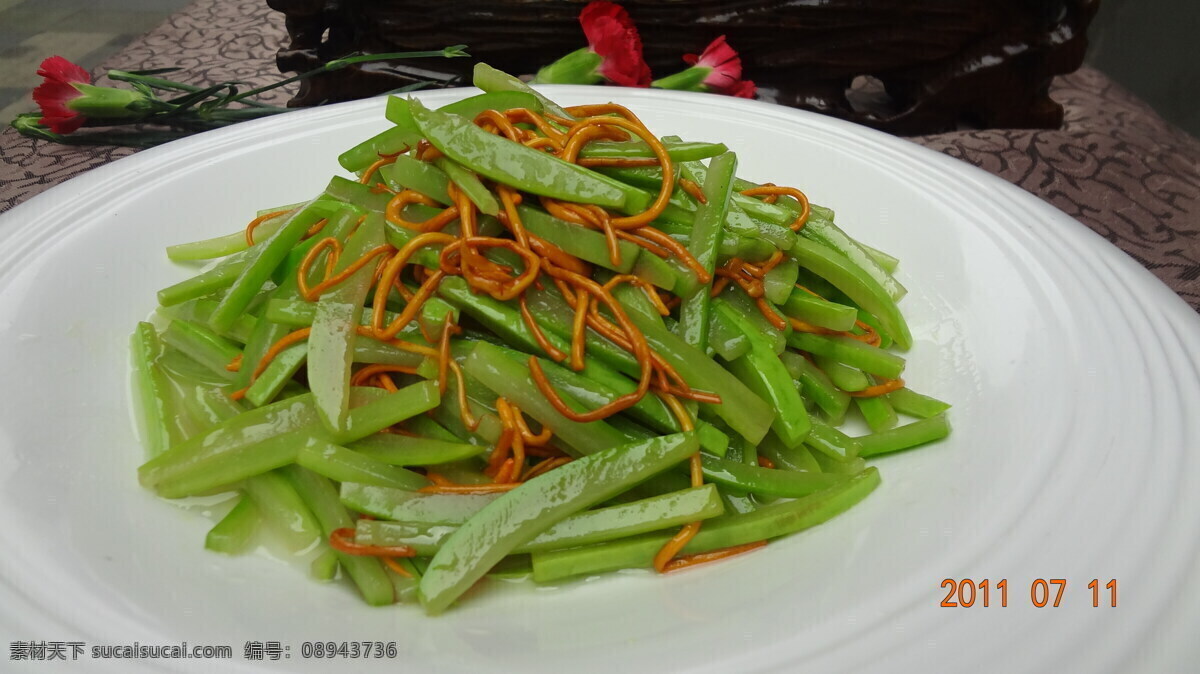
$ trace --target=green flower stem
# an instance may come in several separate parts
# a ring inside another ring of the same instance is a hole
[[[656,80],[651,83],[651,87],[666,89],[692,91],[707,91],[703,81],[713,69],[702,67],[691,67],[683,71]]]

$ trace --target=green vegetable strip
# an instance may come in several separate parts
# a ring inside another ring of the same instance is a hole
[[[419,437],[434,440],[449,442],[456,442],[457,438],[448,430],[427,416],[417,416],[405,422],[405,428]]]
[[[473,120],[482,112],[488,110],[504,111],[516,108],[527,108],[539,114],[543,112],[544,108],[543,98],[534,91],[517,91],[506,91],[486,92],[453,102],[439,108],[440,111],[459,115]]]
[[[793,329],[789,323],[782,332],[776,328],[763,314],[755,302],[740,288],[731,284],[720,294],[720,298],[730,306],[742,320],[743,324],[752,330],[752,334],[758,339],[767,343],[775,354],[782,353],[786,347],[787,336],[791,334]]]
[[[473,70],[473,84],[484,91],[490,93],[496,93],[509,91],[526,93],[534,97],[540,102],[546,113],[570,119],[575,119],[562,108],[546,97],[520,80],[494,68],[482,62],[477,62]]]
[[[501,209],[500,204],[474,173],[455,162],[445,157],[440,157],[433,161],[448,177],[474,204],[482,212],[495,217]]]
[[[723,458],[726,454],[731,440],[729,435],[712,424],[705,421],[699,421],[696,425],[696,429],[701,449],[715,456]]]
[[[752,512],[716,518],[707,522],[681,553],[692,554],[781,537],[821,524],[844,512],[865,498],[880,482],[877,469],[869,468],[861,474],[816,493],[797,500],[764,506]],[[670,533],[659,533],[600,545],[536,553],[532,556],[535,582],[550,582],[574,576],[597,574],[625,568],[649,567],[655,554],[670,537]]]
[[[393,154],[402,150],[405,146],[414,147],[422,138],[411,113],[407,99],[393,96],[388,99],[386,117],[398,126],[368,141],[379,139],[390,133],[386,146],[381,142],[370,148],[363,148],[361,144],[342,156],[350,155],[357,168],[352,168],[342,161],[346,170],[357,171],[367,167],[379,158],[379,154]],[[473,119],[482,111],[492,109],[501,111],[516,108],[528,108],[540,113],[544,107],[538,97],[532,93],[513,91],[504,91],[473,96],[442,106],[441,111]]]
[[[539,356],[539,361],[548,379],[555,389],[567,393],[592,409],[607,404],[617,397],[636,390],[636,383],[607,368],[588,366],[581,372],[575,372]],[[679,432],[678,422],[665,404],[656,395],[646,395],[626,412],[662,432]],[[524,366],[528,364],[529,354],[499,346],[494,346],[512,360]]]
[[[682,297],[690,296],[700,288],[699,280],[696,274],[679,259],[675,257],[659,259],[667,267],[671,269],[676,279],[670,290],[675,294]],[[654,257],[653,254],[647,253],[647,259]]]
[[[898,417],[885,396],[855,398],[855,403],[870,429],[875,433],[895,427],[898,422]]]
[[[621,181],[632,186],[650,190],[661,190],[662,176],[661,168],[654,166],[645,167],[597,167],[597,171]],[[679,166],[677,163],[675,167],[676,179],[678,179]]]
[[[744,212],[742,205],[747,197],[735,193],[731,194],[725,226],[728,230],[738,235],[767,240],[780,250],[788,250],[792,244],[795,235],[784,224],[790,224],[791,220],[786,223],[772,223],[755,220]],[[700,162],[684,162],[681,167],[683,175],[698,184],[705,184],[709,168]]]
[[[344,431],[332,433],[329,440],[341,444],[349,443],[364,438],[405,420],[433,409],[441,401],[436,381],[424,381],[407,386],[396,392],[379,396],[376,389],[357,387],[352,390],[350,403],[352,408]]]
[[[243,553],[258,527],[261,518],[253,502],[247,497],[241,495],[233,508],[206,534],[205,548],[212,551],[230,555]]]
[[[515,303],[499,302],[486,295],[472,293],[467,283],[459,277],[446,277],[439,286],[438,293],[514,347],[530,353],[543,353],[521,317]],[[550,343],[564,352],[570,352],[569,338],[573,313],[557,293],[548,288],[544,291],[530,290],[526,294],[528,308]],[[637,377],[638,366],[631,355],[589,329],[585,345],[589,360],[584,372],[590,372],[593,365],[601,364]]]
[[[285,349],[272,361],[246,393],[245,399],[256,406],[261,406],[276,398],[283,389],[304,364],[307,358],[307,343],[299,343]],[[366,337],[355,340],[353,360],[357,363],[401,365],[415,367],[427,361],[421,356]],[[405,337],[402,330],[402,338],[422,344],[423,340]]]
[[[294,462],[298,452],[312,438],[301,432],[281,434],[248,446],[231,448],[207,457],[203,460],[176,470],[159,480],[153,487],[160,497],[170,499],[209,494],[234,488],[241,481],[261,475]]]
[[[140,436],[148,456],[153,458],[165,452],[172,444],[168,421],[174,414],[169,398],[168,383],[155,364],[161,349],[157,333],[152,323],[140,322],[131,338],[131,360],[133,368],[133,383],[136,415],[139,421]]]
[[[751,495],[728,488],[723,488],[720,492],[727,512],[731,514],[744,514],[752,512],[758,508],[759,504]]]
[[[224,454],[233,454],[265,441],[294,432],[319,433],[323,431],[310,393],[246,412],[148,461],[139,468],[139,479],[144,486],[154,486],[167,478],[204,472],[205,465],[215,460],[219,461]],[[349,442],[365,437],[391,425],[432,408],[439,401],[436,382],[422,382],[402,389],[394,394],[388,394],[378,389],[354,388],[360,406],[351,411],[347,432],[329,439],[336,441]],[[292,451],[299,449],[292,443]]]
[[[823,472],[814,457],[813,453],[804,445],[789,448],[771,433],[758,447],[760,454],[768,459],[775,465],[776,469],[789,471],[819,473]]]
[[[779,308],[786,315],[816,326],[837,331],[849,331],[854,328],[857,311],[854,307],[830,302],[815,296],[799,288],[793,288],[790,294]]]
[[[743,454],[741,463],[748,466],[759,467],[758,458],[758,445],[752,444],[747,442],[743,444]],[[777,436],[778,438],[778,434],[773,434]]]
[[[418,135],[407,129],[400,127],[392,127],[362,142],[339,155],[338,162],[346,170],[355,173],[362,171],[378,160],[383,155],[393,154],[404,151],[420,140]]]
[[[436,340],[440,338],[442,331],[445,327],[448,319],[450,324],[456,325],[459,321],[460,315],[459,309],[436,297],[431,297],[425,301],[417,318],[421,326]]]
[[[659,288],[672,291],[677,287],[682,290],[687,284],[685,277],[665,260],[651,253],[643,255],[639,254],[632,270],[633,274]]]
[[[789,226],[800,213],[801,207],[797,201],[787,196],[782,196],[773,204],[766,203],[762,197],[754,197],[741,194],[742,191],[762,186],[756,183],[738,178],[735,182],[736,197],[734,197],[740,207],[753,217],[782,226]],[[814,210],[822,208],[814,205]]]
[[[442,280],[437,291],[442,297],[486,327],[505,341],[525,351],[534,352],[540,351],[536,341],[514,307],[482,294],[474,294],[465,280],[459,277],[449,276]],[[566,342],[547,332],[547,338],[559,349],[569,348]]]
[[[530,193],[580,203],[588,203],[614,208],[627,207],[626,193],[587,169],[487,132],[464,118],[426,109],[419,101],[411,100],[409,107],[424,136],[445,155],[479,174]]]
[[[322,214],[328,222],[321,228],[319,235],[304,239],[289,252],[284,264],[279,265],[272,277],[277,285],[282,286],[295,283],[294,276],[302,260],[315,245],[325,238],[333,237],[344,243],[349,234],[355,229],[360,218],[365,215],[368,211],[346,202],[323,195],[314,202],[312,207]],[[329,253],[324,253],[317,258],[318,263],[312,266],[307,279],[310,285],[315,285],[323,273],[323,263]],[[347,181],[351,184],[358,186],[357,182]]]
[[[914,392],[907,388],[903,388],[886,395],[889,401],[897,412],[923,419],[931,417],[944,412],[949,409],[951,405],[937,399]]]
[[[947,418],[943,413],[935,416],[888,430],[857,438],[862,448],[860,456],[869,457],[915,447],[944,438],[950,433],[950,426]]]
[[[162,334],[163,341],[179,350],[221,377],[233,381],[236,375],[225,367],[243,352],[233,343],[217,335],[205,327],[185,320],[173,320]]]
[[[795,235],[789,228],[756,220],[747,215],[741,208],[736,200],[731,200],[729,216],[726,222],[726,227],[731,231],[740,235],[764,240],[769,242],[780,250],[789,250],[794,243]]]
[[[588,158],[622,158],[651,157],[655,156],[651,147],[642,141],[596,141],[583,146],[579,157]],[[722,143],[689,142],[663,139],[663,144],[672,160],[677,162],[702,160],[717,156],[727,152],[728,148]]]
[[[843,391],[854,392],[863,390],[870,386],[870,382],[866,374],[856,368],[851,367],[824,356],[814,355],[813,359],[815,363],[828,377],[833,384]]]
[[[519,364],[506,356],[500,349],[488,343],[477,342],[465,362],[465,371],[480,381],[499,396],[506,398],[524,412],[552,430],[556,436],[584,455],[593,454],[608,448],[624,444],[626,437],[610,425],[602,421],[583,423],[573,421],[559,414],[536,387],[527,367]],[[560,397],[576,411],[584,411],[580,405],[566,394],[560,392]]]
[[[823,356],[869,373],[892,379],[898,378],[904,370],[905,362],[903,358],[861,341],[849,337],[826,335],[820,335],[796,331],[787,338],[788,345],[797,350]]]
[[[744,331],[726,313],[717,311],[709,311],[709,326],[708,345],[710,349],[727,361],[732,361],[746,354],[750,349],[750,342]]]
[[[562,249],[569,254],[590,263],[608,268],[621,273],[630,273],[641,252],[639,247],[627,241],[621,240],[617,243],[620,254],[620,264],[613,266],[608,251],[605,236],[600,232],[587,229],[581,226],[561,220],[541,210],[522,204],[517,209],[524,226],[531,233]]]
[[[241,275],[249,260],[259,252],[256,247],[224,258],[211,268],[195,276],[160,290],[156,295],[160,306],[171,306],[194,299],[206,296],[229,287]]]
[[[256,407],[260,407],[273,401],[307,361],[308,347],[306,343],[300,343],[291,346],[280,352],[247,390],[244,399]]]
[[[796,281],[799,269],[799,264],[794,258],[786,258],[765,274],[763,279],[764,295],[773,304],[781,304],[787,301],[795,288]]]
[[[749,262],[761,262],[769,258],[779,248],[769,241],[758,238],[760,234],[757,226],[735,215],[734,225],[750,235],[740,236],[726,229],[720,244],[718,262],[723,264],[731,257],[738,257]],[[597,171],[633,186],[656,191],[661,188],[661,170],[656,167],[639,167],[625,168],[601,167]],[[689,244],[689,234],[692,228],[691,221],[675,210],[674,206],[688,203],[681,200],[672,200],[672,205],[654,225],[675,238],[685,245]],[[786,247],[792,243],[782,227],[771,227],[772,238],[782,241]],[[746,202],[762,203],[755,199],[734,193],[730,197],[740,207],[746,207]],[[694,178],[699,177],[699,172],[691,171],[688,175]],[[697,206],[691,205],[684,210],[694,211]],[[681,191],[677,191],[676,196],[685,195]]]
[[[532,288],[526,292],[527,305],[531,313],[544,330],[551,341],[557,344],[551,334],[556,335],[562,344],[569,344],[572,334],[572,326],[574,311],[555,287],[548,285],[542,290]],[[611,341],[597,333],[589,327],[586,333],[585,342],[589,368],[594,360],[607,367],[633,377],[640,377],[640,369],[634,357]],[[616,288],[616,292],[630,289],[623,285]],[[536,348],[532,351],[536,353],[541,350]],[[633,290],[639,294],[644,291]],[[656,316],[655,320],[662,322]],[[645,259],[654,257],[649,255]]]
[[[262,358],[272,345],[288,333],[288,327],[267,315],[266,320],[258,321],[244,350],[244,357],[235,382],[240,389],[251,385],[251,378]],[[247,394],[247,399],[257,406],[272,399],[304,362],[304,354],[296,354],[291,348],[286,351],[288,355],[276,363],[272,363],[252,388],[255,395]],[[321,237],[314,237],[296,246],[283,266],[283,277],[278,287],[270,292],[267,304],[268,310],[272,302],[299,300],[297,271],[303,257]],[[359,215],[348,208],[340,208],[329,215],[329,220],[322,232],[344,243],[346,237],[359,220]],[[311,286],[319,282],[318,269],[323,271],[325,257],[321,256],[315,262],[307,280]],[[315,315],[315,306],[305,302],[310,308]],[[311,317],[304,327],[311,325]]]
[[[251,254],[242,270],[214,311],[209,324],[218,332],[229,330],[249,305],[279,264],[283,262],[289,252],[312,225],[322,217],[309,203],[298,211],[274,234],[263,242],[261,247],[257,246],[248,250]]]
[[[801,236],[823,245],[829,249],[837,252],[851,261],[855,266],[881,286],[894,301],[900,300],[908,291],[855,240],[838,227],[833,221],[832,212],[817,208],[813,212],[809,222],[801,231]]]
[[[156,312],[173,319],[184,320],[206,326],[211,315],[218,303],[215,299],[200,298],[170,307],[160,307]],[[243,345],[247,343],[258,323],[256,316],[249,314],[243,314],[230,330],[220,336],[237,342]]]
[[[588,545],[675,527],[691,522],[709,519],[723,514],[724,508],[715,485],[705,485],[641,500],[583,512],[567,517],[530,541],[514,548],[514,554]],[[415,526],[391,522],[362,520],[358,523],[356,541],[370,545],[411,545],[422,556],[436,554],[442,543],[456,529],[445,526]]]
[[[423,138],[412,115],[408,97],[389,96],[386,104],[385,117],[398,128],[412,134],[413,145]]]
[[[710,170],[702,187],[706,200],[697,211],[688,251],[711,276],[715,268],[718,245],[728,210],[733,177],[736,173],[737,159],[734,153],[726,153],[713,159]],[[708,345],[709,309],[712,282],[710,278],[709,283],[701,285],[695,292],[683,298],[680,310],[677,334],[689,345],[702,349]]]
[[[342,283],[325,292],[318,301],[308,344],[308,380],[321,421],[334,433],[345,431],[349,405],[351,367],[357,335],[356,330],[363,312],[363,305],[373,281],[375,265],[367,264]],[[376,214],[368,215],[347,242],[335,268],[335,273],[344,270],[368,252],[384,244],[383,217]]]
[[[860,244],[835,225],[833,211],[813,203],[809,219],[800,231],[800,236],[820,244],[848,258],[852,264],[884,288],[893,300],[901,299],[906,291]],[[765,222],[787,226],[800,214],[800,204],[789,198],[782,198],[774,204],[767,204],[759,199],[738,194],[734,201],[755,218]],[[740,182],[735,188],[740,191],[757,185]]]
[[[890,274],[894,274],[899,264],[899,259],[861,242],[857,242],[860,247],[885,271]]]
[[[401,524],[424,527],[461,525],[485,506],[497,498],[499,494],[433,494],[346,482],[341,485],[341,500],[350,509]]]
[[[783,352],[779,357],[799,385],[803,396],[813,401],[831,423],[840,424],[844,418],[850,403],[850,395],[835,386],[821,369],[798,354],[791,352]]]
[[[399,191],[406,188],[419,192],[443,205],[449,206],[451,202],[448,193],[449,177],[440,168],[429,163],[418,160],[409,155],[397,156],[394,162],[381,168],[380,172],[393,190]]]
[[[402,214],[404,219],[411,222],[422,222],[441,213],[443,209],[439,206],[428,206],[418,203],[411,203],[404,207]],[[414,231],[388,221],[386,234],[389,243],[400,249],[418,234]],[[415,252],[410,259],[410,264],[417,264],[432,269],[439,268],[438,256],[440,249],[436,247],[423,247]],[[483,214],[478,214],[476,225],[476,233],[480,236],[499,236],[505,230],[496,218]],[[453,235],[459,235],[462,223],[456,218],[443,227],[441,231]],[[398,297],[393,293],[392,298]]]
[[[632,311],[628,314],[631,320],[645,336],[650,346],[675,368],[682,378],[694,389],[715,393],[721,396],[722,404],[705,406],[723,420],[732,429],[755,444],[766,434],[774,417],[774,410],[734,376],[711,359],[701,350],[689,345],[662,326],[661,321],[655,321],[643,316],[638,312]],[[618,291],[631,289],[619,286]]]
[[[198,432],[203,432],[224,421],[246,411],[245,407],[237,401],[231,399],[226,391],[206,384],[181,382],[177,380],[176,384],[181,390],[182,406],[190,418],[196,423]]]
[[[354,527],[354,523],[349,513],[338,499],[337,490],[329,480],[298,466],[290,466],[284,472],[318,520],[326,539],[337,529]],[[394,603],[395,599],[392,585],[379,559],[374,557],[349,555],[337,553],[339,562],[357,586],[368,604],[374,606]]]
[[[331,581],[336,577],[338,568],[338,558],[336,553],[332,549],[326,548],[323,552],[313,559],[310,565],[310,576],[315,580],[323,582]]]
[[[826,456],[842,461],[847,461],[857,457],[861,449],[860,444],[854,439],[833,426],[818,419],[812,419],[812,429],[804,443]]]
[[[762,495],[788,497],[794,498],[804,496],[830,486],[838,481],[837,477],[823,474],[801,473],[783,470],[763,468],[702,455],[702,463],[705,477],[713,482]]]
[[[877,281],[864,273],[843,255],[804,238],[797,237],[789,252],[804,267],[824,278],[848,296],[863,309],[877,317],[886,332],[893,337],[900,348],[906,350],[912,346],[912,337],[908,327],[895,302]]]
[[[396,603],[411,604],[417,602],[417,591],[420,575],[412,561],[406,558],[400,558],[396,563],[403,568],[407,569],[410,577],[400,575],[389,568],[385,568],[385,572],[392,583]]]
[[[427,613],[439,614],[512,550],[532,539],[566,517],[601,502],[682,461],[699,450],[695,434],[687,433],[659,437],[648,441],[616,447],[579,459],[524,483],[519,487],[502,495],[461,526],[443,543],[420,582],[419,595]]]
[[[372,186],[363,184],[355,180],[351,180],[335,175],[327,186],[324,194],[368,212],[383,212],[392,196],[385,192],[379,192],[373,191]]]
[[[876,331],[880,337],[880,348],[888,349],[893,345],[894,341],[882,326],[877,318],[864,311],[860,310],[857,317],[859,321],[865,324]],[[864,334],[865,331],[858,327],[853,330],[857,334]]]
[[[544,107],[540,96],[531,90],[512,90],[506,91],[486,92],[450,103],[441,107],[439,111],[460,116],[473,120],[482,112],[488,110],[503,111],[514,108],[527,108],[539,113],[543,111]],[[408,98],[393,96],[388,99],[385,116],[399,127],[416,134],[413,146],[421,139],[417,125],[412,116]]]
[[[723,264],[733,257],[741,257],[745,255],[754,256],[758,255],[755,251],[763,242],[751,239],[746,239],[722,230],[717,250],[718,255],[717,260],[718,265]],[[655,222],[656,227],[686,247],[690,246],[692,227],[668,222]],[[752,242],[753,246],[748,246],[746,242]],[[765,244],[773,251],[774,247]]]
[[[418,489],[428,485],[429,481],[423,476],[396,466],[390,465],[370,456],[334,444],[317,441],[306,445],[297,455],[297,464],[335,481],[344,482],[350,481],[365,484],[402,489]]]
[[[244,229],[240,231],[210,239],[168,246],[166,250],[168,258],[174,261],[192,261],[213,259],[227,256],[248,249]],[[254,235],[259,241],[267,238],[276,231],[286,221],[288,213],[265,220],[254,229]]]
[[[264,317],[269,321],[292,329],[312,326],[316,313],[316,304],[300,300],[270,299],[265,308]],[[422,338],[419,328],[410,324],[403,329],[397,336],[402,339],[411,340]],[[372,315],[364,311],[360,317],[360,325],[371,325]],[[387,311],[385,315],[385,323],[391,322],[399,315],[395,312]],[[437,298],[430,298],[430,303]]]
[[[790,374],[769,343],[760,338],[748,321],[728,303],[718,298],[714,303],[715,310],[722,313],[745,333],[750,342],[750,350],[742,357],[726,364],[727,369],[752,391],[774,408],[775,414],[770,426],[788,447],[792,447],[801,443],[809,433],[811,426],[810,419]]]
[[[481,423],[474,431],[468,430],[462,422],[457,394],[458,387],[455,378],[451,378],[446,393],[441,403],[430,414],[431,418],[454,435],[456,440],[490,448],[502,433],[500,421],[494,413],[476,401],[468,399],[471,414]]]
[[[811,454],[818,465],[822,472],[833,474],[849,476],[857,474],[863,470],[866,469],[867,465],[864,459],[857,457],[845,460],[841,460],[819,452],[815,452]]]
[[[433,439],[426,437],[416,437],[394,434],[377,434],[351,444],[350,448],[362,454],[387,464],[398,466],[428,466],[471,458],[479,455],[486,450],[481,446],[458,442]]]
[[[248,497],[255,503],[265,522],[269,523],[289,550],[293,552],[299,552],[309,549],[322,538],[319,524],[290,481],[277,471],[272,471],[247,479],[244,484]]]

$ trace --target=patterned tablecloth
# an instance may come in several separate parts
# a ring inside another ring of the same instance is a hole
[[[1085,68],[1055,81],[1051,95],[1066,107],[1066,120],[1061,130],[1003,130],[965,131],[917,137],[911,140],[987,170],[1031,192],[1079,220],[1134,257],[1200,312],[1200,141],[1164,121],[1151,108],[1095,70]],[[280,78],[273,61],[275,51],[286,39],[282,15],[272,11],[260,0],[198,0],[112,58],[102,68],[141,69],[174,66],[185,68],[188,80],[198,84],[229,79],[262,85]],[[79,148],[29,140],[6,128],[0,135],[0,212],[77,174],[134,152],[130,149],[105,147]],[[276,90],[274,102],[282,104],[291,94]]]

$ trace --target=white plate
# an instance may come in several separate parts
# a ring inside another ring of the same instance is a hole
[[[1200,420],[1200,318],[1127,256],[1037,198],[963,163],[856,126],[779,107],[723,97],[559,86],[550,93],[568,105],[610,98],[629,105],[658,133],[725,142],[739,154],[742,176],[800,186],[854,235],[899,257],[909,296],[902,304],[916,339],[906,378],[916,388],[953,402],[953,437],[934,447],[878,460],[884,483],[867,501],[830,523],[731,561],[663,578],[631,572],[542,590],[494,583],[440,618],[429,619],[413,606],[368,609],[343,585],[318,585],[296,570],[264,557],[226,558],[201,549],[208,520],[157,499],[137,485],[134,472],[143,454],[132,433],[127,404],[127,335],[154,306],[154,291],[191,273],[165,260],[164,246],[235,230],[258,208],[305,199],[325,185],[340,151],[385,126],[382,99],[306,111],[197,136],[89,172],[0,216],[0,514],[0,631],[5,641],[82,641],[88,644],[231,644],[235,656],[220,671],[281,667],[329,671],[333,662],[301,659],[303,641],[398,641],[400,658],[371,664],[410,671],[775,671],[802,667],[808,671],[1185,671],[1199,654],[1200,602],[1190,575],[1200,569]],[[945,579],[1008,580],[1007,606],[942,608]],[[1060,607],[1034,608],[1029,589],[1034,578],[1068,580]],[[257,663],[242,659],[245,641],[271,641],[290,647],[289,661]],[[92,661],[97,669],[205,668],[202,661]],[[1119,582],[1119,607],[1092,607],[1090,580]],[[466,91],[421,94],[431,104],[443,104]]]

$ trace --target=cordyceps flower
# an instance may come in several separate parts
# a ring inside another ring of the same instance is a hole
[[[540,70],[534,78],[533,83],[594,84],[607,81],[620,86],[648,87],[651,80],[650,70],[643,57],[641,40],[633,23],[625,9],[613,2],[590,2],[580,13],[580,23],[590,46],[572,52]]]
[[[42,110],[40,124],[59,134],[68,134],[74,132],[90,118],[136,120],[154,109],[154,101],[141,91],[90,85],[91,78],[83,68],[60,56],[53,56],[44,60],[37,72],[45,80],[33,90],[33,98]]]
[[[723,35],[710,42],[701,55],[687,54],[682,59],[692,66],[679,73],[654,81],[651,85],[658,88],[681,90],[702,91],[746,98],[754,98],[757,88],[752,81],[742,79],[742,65],[739,55],[726,41]]]

